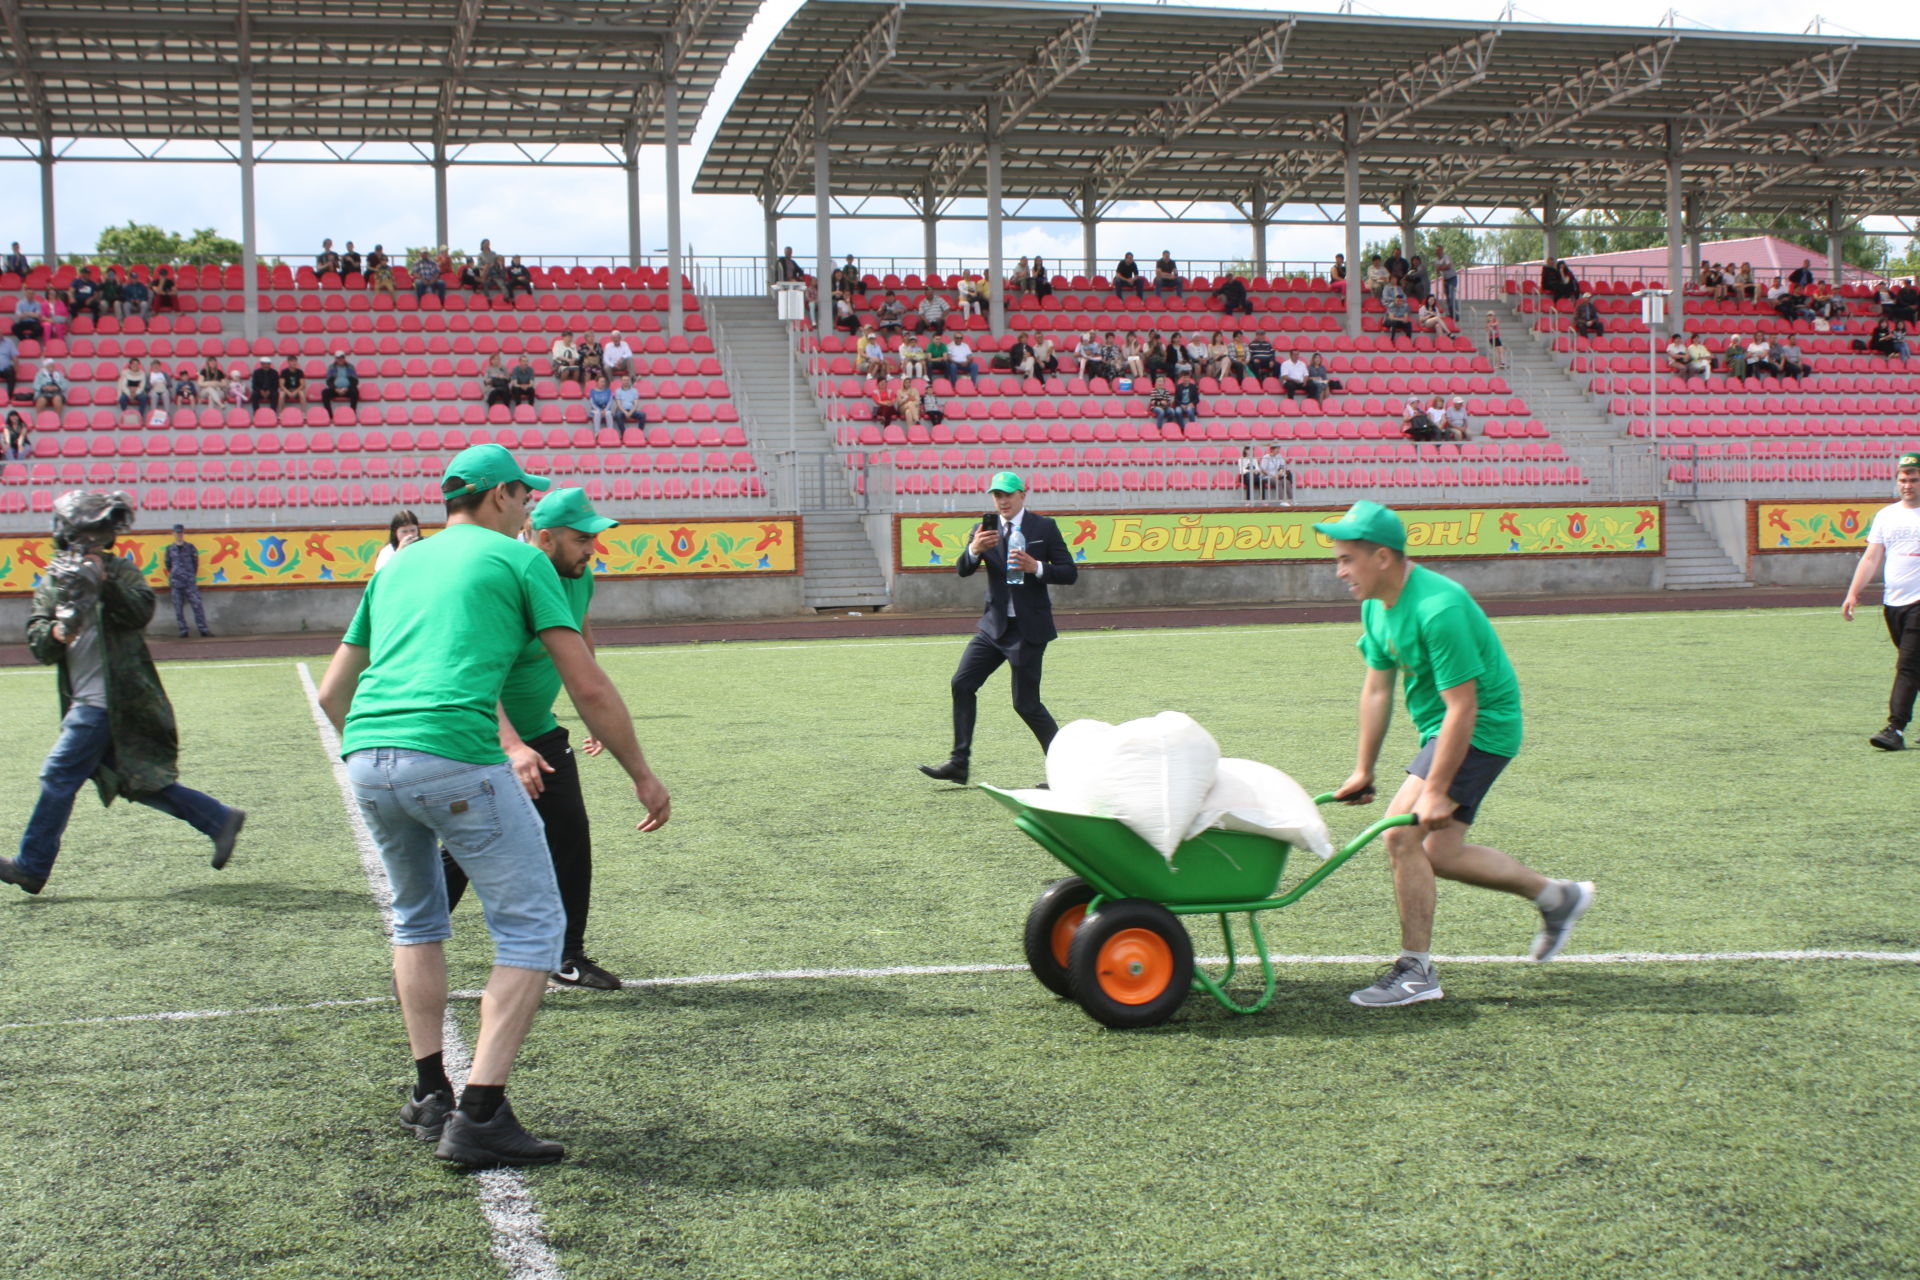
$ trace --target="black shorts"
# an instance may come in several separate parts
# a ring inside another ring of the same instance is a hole
[[[1480,803],[1512,758],[1490,753],[1469,745],[1466,755],[1448,789],[1448,796],[1458,804],[1453,817],[1463,825],[1469,825],[1475,820]],[[1424,745],[1405,771],[1411,776],[1426,778],[1432,765],[1438,742],[1437,736]]]

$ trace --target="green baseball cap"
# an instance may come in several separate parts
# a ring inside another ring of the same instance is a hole
[[[1370,542],[1404,552],[1406,541],[1406,529],[1401,517],[1387,507],[1371,501],[1363,500],[1354,503],[1340,520],[1313,524],[1315,531],[1335,540],[1353,540]]]
[[[483,492],[499,484],[517,481],[536,491],[549,489],[551,482],[548,478],[526,474],[507,449],[497,444],[488,443],[470,446],[452,458],[444,473],[441,485],[443,497],[452,498]],[[455,478],[462,482],[454,487],[448,487]]]
[[[601,516],[595,511],[583,489],[575,486],[551,490],[534,507],[531,514],[532,527],[537,530],[558,527],[567,527],[589,535],[596,535],[618,525],[619,521]]]
[[[996,492],[1015,493],[1024,492],[1026,488],[1024,481],[1018,474],[1008,471],[1004,471],[994,475],[989,487],[990,491]]]
[[[1909,468],[1920,468],[1920,453],[1912,452],[1903,452],[1897,456],[1896,469]]]

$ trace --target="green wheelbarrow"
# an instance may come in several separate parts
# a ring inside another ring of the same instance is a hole
[[[982,784],[978,787],[1011,810],[1017,827],[1077,874],[1052,882],[1030,910],[1025,931],[1025,955],[1037,981],[1059,996],[1076,1000],[1091,1017],[1112,1028],[1156,1026],[1170,1018],[1193,988],[1207,991],[1224,1007],[1240,1014],[1259,1012],[1271,1001],[1277,983],[1257,913],[1292,905],[1388,829],[1415,823],[1413,815],[1381,818],[1284,893],[1277,893],[1292,845],[1260,834],[1209,829],[1179,845],[1170,861],[1119,820],[1037,807],[1011,792]],[[1237,1001],[1226,992],[1238,966],[1231,915],[1245,913],[1263,977],[1262,991],[1250,1004]],[[1196,967],[1192,942],[1179,916],[1216,914],[1225,944],[1226,969],[1216,977]],[[1316,796],[1318,805],[1331,802],[1332,794]]]

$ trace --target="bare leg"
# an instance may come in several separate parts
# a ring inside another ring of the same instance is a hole
[[[448,985],[443,944],[435,942],[393,948],[393,963],[396,986],[413,1058],[426,1057],[442,1051]]]
[[[468,1084],[504,1085],[543,996],[548,979],[547,971],[495,965],[481,1000],[481,1021]]]
[[[1402,947],[1407,951],[1428,952],[1431,948],[1437,877],[1515,894],[1533,901],[1545,890],[1550,881],[1503,852],[1490,847],[1465,843],[1467,827],[1455,821],[1438,831],[1422,833],[1415,827],[1393,828],[1386,835],[1402,929]],[[1425,785],[1424,779],[1409,775],[1387,810],[1390,816],[1411,812]]]

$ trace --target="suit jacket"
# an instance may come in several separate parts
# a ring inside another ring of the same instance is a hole
[[[1044,645],[1057,637],[1049,594],[1050,585],[1072,585],[1077,579],[1077,566],[1055,520],[1024,509],[1016,518],[1029,554],[1046,565],[1042,575],[1029,574],[1023,583],[1010,587],[1006,581],[1006,545],[1004,541],[977,559],[970,550],[961,553],[956,570],[964,578],[984,568],[988,577],[985,609],[977,630],[1004,649],[1020,643]],[[1009,598],[1015,611],[1011,619],[1007,614]]]

